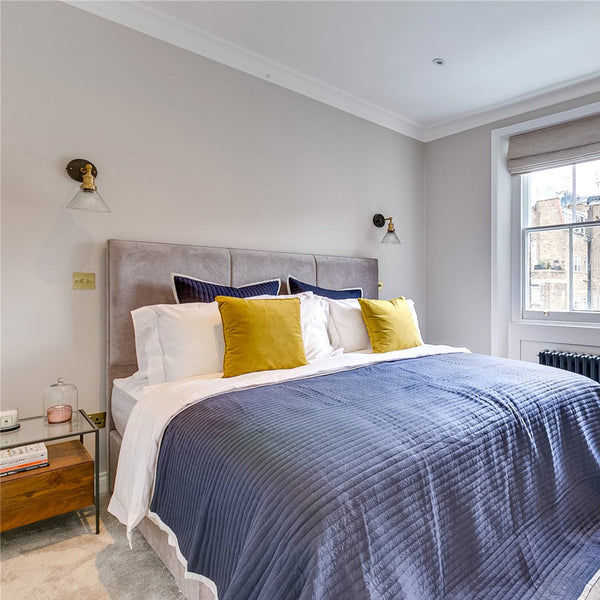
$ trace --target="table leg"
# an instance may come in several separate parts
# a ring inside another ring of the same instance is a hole
[[[95,454],[94,458],[95,478],[95,502],[96,524],[96,534],[100,534],[100,509],[99,486],[99,430],[95,430]]]

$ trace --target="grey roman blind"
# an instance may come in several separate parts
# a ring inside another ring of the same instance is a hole
[[[508,162],[508,169],[511,174],[522,174],[541,169],[556,167],[576,162],[582,162],[600,158],[600,113],[588,117],[517,135],[509,138]]]

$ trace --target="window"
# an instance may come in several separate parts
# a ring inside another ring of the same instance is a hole
[[[590,270],[590,266],[599,262],[592,260],[600,250],[600,159],[534,171],[521,175],[522,241],[523,254],[522,267],[522,317],[559,320],[600,321],[600,278]]]
[[[530,306],[537,310],[542,310],[541,303],[541,292],[539,284],[532,284],[529,291],[530,293]]]
[[[577,211],[576,216],[576,222],[586,222],[587,220],[587,214],[584,212]],[[584,228],[581,227],[577,227],[573,229],[574,233],[580,235],[584,235]]]
[[[542,290],[538,282],[527,285],[529,253],[524,230],[530,223],[524,224],[522,175],[572,164],[600,160],[600,101],[491,130],[492,222],[491,239],[491,351],[494,355],[533,360],[535,348],[559,341],[566,344],[597,346],[600,327],[600,314],[585,310],[573,315],[568,312],[555,313],[565,316],[556,318],[542,306]],[[537,245],[534,265],[540,264],[535,276],[563,274],[569,265],[562,265],[563,271],[542,269],[546,249]],[[589,272],[591,280],[600,281],[600,246],[596,246]],[[600,189],[596,186],[591,193],[600,197]],[[596,206],[593,216],[595,222],[600,209]],[[539,300],[537,307],[525,303]]]

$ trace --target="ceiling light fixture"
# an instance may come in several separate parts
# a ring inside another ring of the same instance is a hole
[[[446,63],[445,59],[438,57],[439,58],[434,58],[432,61],[432,63],[438,66],[442,66]]]

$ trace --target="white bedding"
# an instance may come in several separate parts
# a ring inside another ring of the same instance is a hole
[[[203,375],[145,387],[142,396],[134,406],[126,426],[120,453],[114,491],[108,510],[127,526],[128,536],[131,540],[131,531],[148,513],[152,492],[159,447],[163,431],[173,416],[191,403],[225,392],[356,368],[368,364],[438,354],[469,352],[466,348],[456,348],[445,346],[424,345],[413,348],[381,354],[375,354],[366,351],[346,354],[315,360],[307,365],[291,369],[256,372],[229,378],[222,378],[222,373]]]
[[[126,427],[126,425],[133,408],[142,397],[144,387],[148,386],[148,379],[138,372],[128,378],[118,379],[114,379],[111,397],[111,414],[116,429],[123,437]]]

